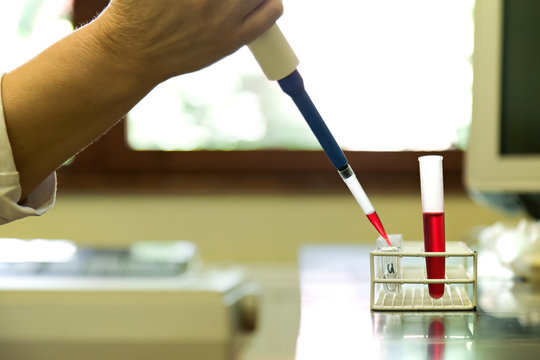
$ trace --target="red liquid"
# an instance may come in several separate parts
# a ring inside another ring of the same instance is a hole
[[[368,215],[367,216],[369,220],[376,229],[380,235],[384,238],[389,246],[392,246],[387,235],[380,219],[377,213],[374,210],[374,212]]]
[[[429,326],[428,333],[428,359],[439,360],[444,358],[444,352],[445,344],[444,340],[445,332],[444,324],[442,318],[437,318],[432,320]]]
[[[424,213],[423,216],[424,238],[424,246],[426,252],[445,252],[445,246],[444,213]],[[426,257],[427,275],[428,279],[445,279],[445,257]],[[428,284],[430,297],[437,299],[442,297],[444,293],[444,284]]]

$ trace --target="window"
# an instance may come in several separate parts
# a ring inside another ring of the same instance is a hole
[[[456,130],[467,125],[470,117],[470,84],[472,76],[468,57],[472,51],[472,0],[460,2],[407,1],[338,1],[328,8],[328,1],[285,1],[286,14],[279,23],[301,60],[301,69],[308,91],[343,148],[364,187],[383,190],[418,189],[417,160],[421,149],[445,154],[446,187],[461,188],[462,152],[451,149]],[[58,171],[62,188],[92,188],[165,189],[199,191],[257,191],[274,190],[343,191],[343,185],[322,151],[312,151],[319,147],[289,98],[264,78],[248,51],[244,50],[199,73],[184,76],[164,84],[134,109],[128,122],[124,121],[79,155],[73,163]],[[107,4],[107,0],[75,0],[71,1],[27,0],[20,4],[73,3],[73,18],[76,25],[89,21]],[[357,35],[343,50],[342,40],[328,39],[324,28],[329,26],[344,34],[353,29]],[[238,61],[247,72],[227,78],[215,73],[233,66]],[[212,87],[219,77],[221,86],[209,95],[192,84],[196,82]],[[424,143],[412,144],[402,141],[410,138],[406,131],[419,135]],[[428,52],[411,42],[412,38],[421,38],[428,47]],[[407,10],[421,15],[414,21],[403,15]],[[431,143],[435,131],[446,138],[435,144]],[[168,138],[154,132],[161,127],[174,136]],[[305,41],[305,29],[310,29],[309,41]],[[301,12],[308,7],[313,16]],[[181,148],[185,151],[158,151]],[[347,69],[360,69],[353,75]],[[269,112],[261,112],[260,108],[271,108]],[[415,94],[405,100],[404,94]],[[385,134],[380,139],[372,134]],[[453,129],[445,128],[450,121]],[[455,69],[460,76],[452,75]],[[386,123],[390,118],[394,125]]]
[[[455,2],[423,0],[364,0],[356,1],[292,0],[285,3],[285,13],[278,23],[300,58],[299,70],[303,74],[307,89],[341,146],[346,150],[363,151],[444,150],[455,144],[458,130],[467,126],[470,120],[471,104],[473,33],[473,0]],[[320,148],[304,121],[288,97],[282,93],[277,84],[266,79],[246,47],[237,53],[201,71],[170,80],[160,86],[137,106],[128,117],[127,138],[130,146],[138,150],[230,150],[278,148],[311,150]]]
[[[0,1],[0,37],[3,49],[9,49],[9,56],[0,56],[0,67],[3,71],[11,69],[22,63],[73,30],[72,18],[72,0],[21,0],[17,1]]]

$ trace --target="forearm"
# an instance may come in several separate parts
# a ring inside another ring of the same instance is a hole
[[[234,52],[241,46],[252,41],[269,28],[281,14],[283,9],[280,0],[151,0],[111,0],[107,8],[96,20],[60,41],[27,63],[5,75],[2,84],[3,103],[8,135],[12,148],[16,167],[19,173],[23,198],[64,162],[96,139],[114,124],[157,84],[173,76],[196,71]]]
[[[118,54],[111,55],[98,23],[94,22],[63,39],[27,63],[5,75],[2,84],[3,102],[7,128],[17,169],[20,175],[23,198],[65,161],[97,138],[114,124],[149,91],[154,84],[143,81],[135,64],[126,59],[120,62],[117,58]]]

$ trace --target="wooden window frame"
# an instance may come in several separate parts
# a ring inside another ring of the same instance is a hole
[[[156,191],[200,193],[247,192],[284,192],[288,191],[314,193],[346,192],[346,188],[322,151],[259,150],[255,151],[136,151],[128,148],[124,119],[99,140],[77,155],[72,163],[58,170],[59,183],[62,190],[135,191]],[[412,151],[384,152],[354,151],[345,154],[366,191],[390,193],[419,192],[418,157],[429,152]],[[460,149],[429,153],[444,155],[445,187],[447,191],[464,192],[462,174],[464,155]],[[109,0],[74,0],[74,22],[76,26],[86,23],[96,16],[107,4]]]

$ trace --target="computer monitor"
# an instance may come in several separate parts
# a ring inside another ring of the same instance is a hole
[[[465,175],[466,185],[470,190],[481,194],[493,204],[513,210],[520,206],[536,218],[540,218],[540,158],[540,0],[477,0],[475,7],[475,47],[473,59],[474,69],[472,123],[465,163]]]

